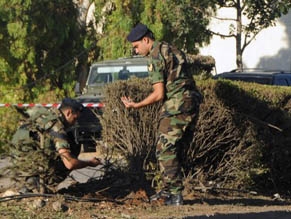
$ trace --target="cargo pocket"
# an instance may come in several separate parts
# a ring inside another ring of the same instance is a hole
[[[180,108],[181,113],[192,114],[198,111],[199,104],[203,101],[203,97],[202,96],[199,92],[193,91],[191,91],[189,96],[184,97],[183,103]]]

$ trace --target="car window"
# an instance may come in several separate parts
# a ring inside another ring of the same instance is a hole
[[[288,79],[282,78],[277,78],[279,79],[275,79],[275,83],[273,84],[283,86],[288,86],[289,84],[287,80]]]
[[[124,70],[119,71],[118,75],[118,79],[121,80],[127,80],[130,76],[130,72],[128,70],[122,69]]]
[[[147,65],[139,65],[137,66],[127,66],[126,70],[127,69],[130,73],[131,71],[131,74],[135,75],[136,77],[143,78],[148,76],[148,72]]]
[[[135,76],[141,78],[147,77],[148,76],[147,65],[145,65],[147,64],[143,65],[117,66],[95,66],[91,69],[89,78],[88,83],[89,84],[103,83],[107,83],[111,82],[116,79],[121,80],[125,80],[129,78],[131,77],[129,76]]]
[[[243,81],[249,82],[253,82],[261,84],[271,84],[272,82],[271,78],[243,78]]]
[[[111,73],[104,73],[100,74],[97,74],[93,82],[91,83],[107,83],[112,82],[112,77]]]
[[[253,82],[263,84],[272,84],[272,82],[271,78],[267,78],[253,77],[248,77],[240,76],[242,77],[235,76],[237,77],[225,77],[225,79],[233,80],[242,81],[249,82]]]
[[[118,72],[124,68],[123,66],[106,66],[104,67],[98,67],[98,68],[97,72],[100,73],[107,73]]]
[[[127,70],[129,70],[131,72],[147,72],[147,66],[145,65],[141,66],[127,66]]]
[[[88,83],[89,84],[103,83],[107,83],[112,81],[112,75],[113,73],[117,73],[123,69],[125,67],[121,66],[104,66],[106,67],[100,66],[95,66],[91,69],[89,78]]]

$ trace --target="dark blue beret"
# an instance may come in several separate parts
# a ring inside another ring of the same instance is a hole
[[[131,31],[127,37],[127,40],[131,42],[134,42],[139,40],[144,36],[150,31],[147,26],[141,23],[140,23],[136,25]]]
[[[78,112],[82,112],[84,107],[81,103],[74,99],[66,97],[66,98],[63,99],[61,104],[60,108],[71,108],[73,111]]]

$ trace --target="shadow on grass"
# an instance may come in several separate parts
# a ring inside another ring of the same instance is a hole
[[[184,217],[184,219],[263,219],[261,218],[268,219],[273,219],[277,218],[284,219],[288,219],[291,217],[291,213],[286,211],[269,211],[267,212],[255,213],[251,213],[233,214],[221,214],[202,216],[192,216]]]
[[[267,206],[284,206],[291,205],[291,201],[268,200],[257,198],[231,198],[227,199],[219,198],[204,198],[202,199],[186,200],[183,202],[187,205],[191,205],[200,203],[201,205],[201,202],[210,205],[228,205],[247,206],[254,206],[258,207]]]

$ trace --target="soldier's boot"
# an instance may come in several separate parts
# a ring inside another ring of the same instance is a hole
[[[170,197],[169,197],[165,200],[164,204],[170,206],[178,206],[183,205],[183,197],[181,193],[177,193],[179,194],[171,194]]]

